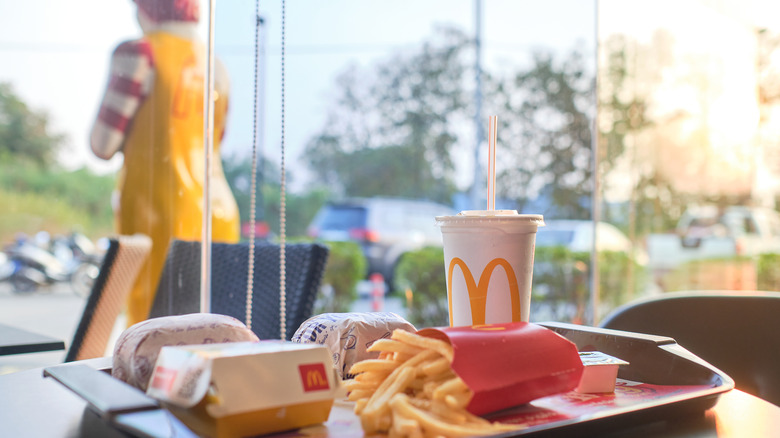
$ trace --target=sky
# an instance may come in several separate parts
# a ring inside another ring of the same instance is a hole
[[[26,0],[0,2],[0,81],[11,83],[16,93],[33,109],[49,114],[52,131],[67,135],[67,152],[61,155],[61,162],[72,169],[85,165],[100,173],[116,171],[122,164],[119,155],[107,163],[93,157],[88,146],[88,134],[105,86],[110,53],[119,42],[139,37],[141,33],[135,18],[135,7],[131,0]],[[285,145],[289,170],[300,187],[306,180],[305,170],[296,162],[304,144],[322,126],[333,91],[334,78],[350,64],[367,66],[400,51],[412,51],[441,24],[455,24],[471,35],[474,29],[474,0],[327,0],[294,0],[286,2],[285,51]],[[548,49],[563,52],[573,49],[579,42],[589,50],[594,49],[595,21],[594,1],[560,0],[545,2],[525,0],[485,0],[482,7],[483,61],[486,67],[526,62],[534,49]],[[255,2],[250,0],[222,0],[216,5],[215,52],[228,68],[231,78],[231,104],[222,154],[250,154],[252,142],[254,39]],[[260,2],[260,15],[264,17],[265,55],[262,71],[264,130],[262,141],[269,159],[278,160],[281,141],[281,1],[264,1]],[[208,3],[203,1],[201,29],[205,37]]]

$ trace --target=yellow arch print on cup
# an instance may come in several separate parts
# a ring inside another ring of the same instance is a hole
[[[487,324],[483,325],[475,325],[471,326],[471,329],[475,331],[505,331],[507,330],[506,326],[502,325],[492,324]]]
[[[508,280],[511,303],[511,314],[512,322],[521,322],[521,307],[518,283],[514,270],[509,262],[503,258],[492,259],[483,270],[477,284],[469,268],[463,260],[458,257],[453,257],[449,264],[447,282],[447,289],[449,312],[453,316],[452,303],[452,289],[454,269],[458,266],[463,274],[469,297],[472,325],[485,325],[488,287],[493,272],[497,266],[503,267]],[[453,321],[451,317],[449,325],[453,326]]]

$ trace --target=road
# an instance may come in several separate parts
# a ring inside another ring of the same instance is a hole
[[[75,295],[68,285],[56,285],[46,291],[27,294],[14,294],[9,283],[0,283],[0,322],[12,326],[63,340],[69,345],[83,311],[85,299]],[[5,356],[0,356],[0,374],[59,363],[63,361],[65,356],[65,351]]]
[[[63,340],[67,348],[70,344],[82,314],[86,299],[76,296],[68,285],[57,285],[45,291],[28,294],[15,294],[8,283],[0,282],[0,322],[5,324]],[[64,360],[66,351],[0,356],[0,375],[27,369],[58,364]],[[363,296],[354,303],[351,310],[355,312],[369,312],[375,308],[370,296]],[[403,316],[405,312],[400,300],[389,298],[382,303],[381,310],[398,313]],[[120,315],[113,337],[115,339],[125,327],[125,319]],[[107,354],[111,354],[113,343],[111,341]]]

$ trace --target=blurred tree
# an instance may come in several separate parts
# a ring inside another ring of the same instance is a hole
[[[575,50],[561,62],[556,62],[550,54],[535,53],[531,69],[517,73],[514,79],[496,87],[495,96],[488,99],[501,105],[495,113],[507,115],[499,118],[498,144],[509,153],[501,153],[496,166],[498,174],[497,194],[513,199],[532,198],[541,193],[549,197],[556,217],[586,219],[590,217],[590,196],[592,189],[592,167],[591,122],[594,113],[593,90],[593,78],[586,73],[582,54]]]
[[[757,31],[758,48],[757,61],[757,66],[759,77],[758,89],[759,101],[762,106],[770,105],[780,101],[780,76],[778,73],[780,66],[776,60],[777,56],[777,52],[780,48],[780,33],[774,32],[763,28]],[[762,121],[765,116],[762,113]]]
[[[236,200],[239,210],[241,221],[243,223],[249,220],[250,216],[252,162],[250,157],[242,155],[236,153],[222,158],[225,177]],[[265,210],[264,197],[262,196],[261,185],[267,182],[278,182],[280,179],[278,170],[274,163],[270,162],[264,158],[258,158],[258,166],[256,172],[256,182],[257,186],[256,201],[256,221],[265,220],[264,215]]]
[[[664,231],[673,228],[686,205],[695,198],[680,192],[673,183],[675,172],[663,171],[672,165],[664,157],[675,156],[664,151],[674,148],[676,123],[686,118],[686,112],[679,110],[665,114],[661,120],[651,115],[654,103],[652,97],[663,80],[663,71],[673,64],[674,37],[668,32],[661,30],[656,32],[650,42],[643,43],[621,34],[613,34],[603,43],[605,61],[600,65],[599,100],[599,172],[603,193],[622,188],[628,198],[627,211],[604,209],[604,219],[621,227],[633,242],[646,233]]]
[[[279,231],[280,187],[280,174],[277,165],[265,159],[258,160],[256,204],[256,223],[265,222],[269,227],[271,232],[278,235]],[[290,236],[302,236],[306,234],[306,229],[316,213],[325,202],[328,193],[323,190],[313,190],[302,194],[288,192],[286,201],[287,209],[286,233]],[[238,205],[242,223],[248,223],[250,216],[251,188],[251,180],[252,162],[248,157],[235,154],[223,158],[223,169],[229,185]],[[292,175],[288,170],[287,177],[288,182],[292,180]],[[264,169],[262,175],[260,169]]]
[[[65,141],[65,136],[50,132],[48,115],[30,109],[13,90],[9,83],[0,83],[0,203],[4,208],[0,225],[0,238],[4,241],[19,233],[31,234],[44,229],[52,233],[67,233],[77,229],[94,238],[106,235],[112,224],[112,216],[110,200],[115,180],[113,176],[96,175],[84,168],[71,171],[62,169],[55,159]]]
[[[8,163],[12,160],[16,162],[23,160],[30,161],[42,166],[48,166],[53,163],[57,150],[62,144],[65,138],[62,134],[50,133],[48,116],[44,113],[31,110],[14,92],[11,85],[7,83],[0,83],[0,162]]]
[[[304,236],[310,223],[322,205],[324,205],[328,197],[328,191],[320,189],[316,189],[302,193],[287,193],[286,204],[286,234],[289,236]],[[266,222],[269,224],[271,231],[278,234],[280,229],[279,225],[280,209],[280,195],[279,184],[274,185],[266,185],[264,188],[264,196],[266,208]]]
[[[459,29],[442,28],[415,53],[397,55],[368,69],[351,68],[340,76],[336,85],[337,98],[322,129],[307,144],[305,156],[317,182],[326,185],[339,195],[352,196],[384,195],[426,198],[449,204],[456,189],[454,164],[457,157],[473,155],[473,76],[472,41]],[[559,63],[550,54],[538,53],[527,70],[513,70],[506,78],[483,72],[484,114],[499,114],[498,195],[514,201],[520,209],[524,201],[543,195],[553,204],[556,217],[589,218],[591,183],[591,121],[594,115],[593,78],[587,71],[581,52],[575,49]]]
[[[354,66],[342,74],[337,81],[338,96],[328,115],[326,125],[307,143],[305,155],[316,180],[347,196],[387,195],[392,196],[423,197],[447,203],[455,191],[452,149],[458,140],[456,125],[458,120],[468,122],[470,116],[464,79],[467,69],[466,54],[470,42],[460,30],[446,28],[440,30],[433,41],[424,43],[420,51],[409,55],[401,54],[379,64],[372,71],[359,71]]]
[[[776,128],[778,124],[778,107],[780,107],[780,58],[777,53],[780,49],[780,33],[766,29],[758,29],[758,49],[757,62],[758,84],[758,95],[760,116],[757,142],[762,146],[758,153],[761,154],[759,158],[769,174],[780,175],[780,134]],[[768,205],[780,206],[780,195],[770,193],[771,199],[764,198],[759,201]]]

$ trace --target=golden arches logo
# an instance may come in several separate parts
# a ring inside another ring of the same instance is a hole
[[[487,295],[490,279],[495,268],[499,266],[503,267],[508,280],[511,303],[511,314],[513,322],[521,321],[521,307],[518,283],[514,270],[507,260],[503,258],[497,258],[490,261],[481,273],[478,284],[475,280],[470,270],[464,261],[457,257],[453,257],[449,264],[447,278],[449,312],[452,316],[452,281],[455,267],[459,266],[464,278],[469,298],[472,320],[472,325],[485,325]],[[451,317],[450,325],[454,324]]]
[[[299,365],[299,373],[302,381],[304,392],[314,391],[318,390],[329,389],[329,383],[325,373],[325,367],[323,363],[314,363],[312,364],[305,364]]]
[[[471,328],[476,331],[506,331],[506,327],[491,324],[487,324],[485,325],[473,325]]]
[[[318,387],[327,386],[327,382],[323,375],[322,375],[320,371],[316,370],[308,371],[306,377],[307,387]]]

